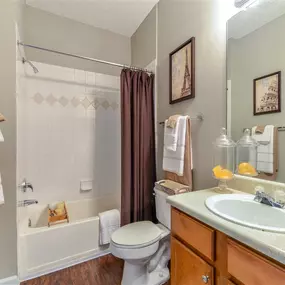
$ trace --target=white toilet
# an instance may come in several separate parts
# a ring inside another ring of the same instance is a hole
[[[168,281],[170,276],[169,270],[167,266],[170,256],[170,205],[166,203],[166,199],[169,195],[164,192],[155,188],[156,214],[158,220],[161,224],[155,224],[149,221],[137,222],[124,226],[114,232],[111,239],[110,248],[112,254],[117,257],[125,260],[122,280],[121,285],[161,285]]]

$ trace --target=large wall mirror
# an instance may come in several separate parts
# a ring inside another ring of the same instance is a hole
[[[259,145],[257,152],[257,164],[258,178],[276,181],[285,183],[285,62],[285,1],[274,0],[258,0],[245,10],[242,10],[228,21],[227,64],[228,102],[227,111],[228,109],[227,126],[233,140],[237,141],[242,137],[243,131],[247,128],[250,130],[252,137],[257,138]]]

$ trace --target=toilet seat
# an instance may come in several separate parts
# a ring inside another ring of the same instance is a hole
[[[115,232],[113,234],[111,238],[113,245],[119,248],[126,248],[130,249],[141,248],[149,246],[155,243],[161,239],[162,231],[160,228],[153,223],[149,221],[144,221],[142,222],[138,222],[132,223],[122,227]]]

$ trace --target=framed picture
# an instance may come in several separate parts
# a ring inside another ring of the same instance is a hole
[[[254,115],[259,115],[273,113],[277,112],[281,112],[281,71],[274,73],[270,74],[254,79]]]
[[[193,36],[191,39],[184,43],[172,52],[171,52],[169,56],[170,68],[169,81],[170,85],[169,90],[169,103],[172,104],[185,100],[190,99],[195,97],[195,39]]]

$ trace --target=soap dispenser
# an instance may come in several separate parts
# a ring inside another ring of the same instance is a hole
[[[224,128],[222,128],[219,136],[213,144],[214,146],[214,153],[213,164],[214,166],[212,171],[213,173],[213,177],[219,181],[219,187],[216,192],[227,193],[227,181],[231,180],[234,176],[235,166],[235,150],[236,144],[227,134],[227,130]]]
[[[257,152],[258,142],[251,136],[251,132],[250,129],[245,129],[243,135],[239,141],[237,142],[236,153],[236,173],[241,175],[253,177],[258,175],[257,170]]]

